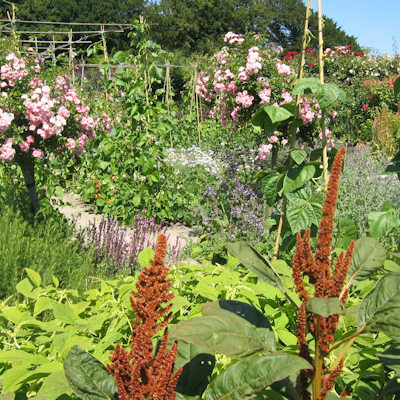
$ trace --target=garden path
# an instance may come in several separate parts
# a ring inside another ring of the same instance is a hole
[[[103,217],[101,214],[96,214],[92,206],[82,201],[79,195],[73,194],[65,193],[62,199],[66,206],[56,206],[62,214],[66,216],[71,221],[75,221],[76,226],[81,229],[88,228],[90,224],[96,222],[96,226],[100,223]],[[178,223],[168,227],[166,233],[168,239],[168,243],[172,246],[176,244],[178,237],[181,242],[181,246],[182,248],[191,242],[194,242],[200,234],[200,231],[193,229]]]

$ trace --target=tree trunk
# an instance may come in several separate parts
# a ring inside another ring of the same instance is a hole
[[[40,204],[36,189],[35,183],[34,172],[34,164],[32,158],[22,158],[18,163],[22,171],[31,202],[32,209],[35,214],[39,213],[40,209]]]

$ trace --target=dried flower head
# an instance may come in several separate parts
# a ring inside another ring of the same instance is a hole
[[[137,293],[132,290],[131,305],[137,316],[134,322],[142,322],[133,328],[131,348],[129,353],[117,345],[110,358],[112,364],[107,366],[116,379],[121,400],[145,400],[154,399],[173,400],[177,397],[174,389],[182,370],[178,369],[173,375],[172,373],[177,353],[177,342],[175,342],[167,353],[168,329],[165,329],[162,342],[157,355],[154,356],[152,338],[157,332],[166,327],[172,317],[170,311],[171,305],[163,306],[171,301],[174,296],[169,290],[171,286],[171,279],[166,279],[169,269],[164,263],[167,246],[167,237],[162,234],[158,236],[154,259],[150,261],[151,266],[143,268],[138,278],[137,286]]]

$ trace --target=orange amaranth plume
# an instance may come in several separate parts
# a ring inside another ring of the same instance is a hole
[[[296,250],[293,258],[292,271],[296,290],[302,303],[299,312],[297,324],[298,347],[300,352],[300,356],[310,361],[310,354],[306,340],[306,329],[315,336],[317,316],[313,315],[306,316],[306,304],[311,296],[305,285],[304,277],[308,276],[309,283],[315,286],[314,296],[322,298],[338,297],[344,284],[351,261],[354,249],[354,242],[351,243],[345,254],[343,253],[337,258],[332,275],[331,268],[331,256],[334,222],[334,216],[339,187],[339,181],[343,159],[346,150],[343,146],[338,152],[334,160],[328,185],[324,204],[322,208],[322,218],[320,223],[315,260],[312,254],[310,243],[310,228],[306,231],[303,238],[298,233]],[[327,354],[333,341],[339,319],[339,315],[332,315],[326,318],[320,316],[318,320],[319,327],[318,331],[319,337],[319,344],[322,354]],[[341,363],[331,374],[323,377],[323,386],[320,396],[320,400],[324,399],[326,394],[332,387],[335,380],[340,373],[343,363]],[[308,400],[310,396],[307,387],[313,373],[309,370],[301,372],[301,392],[302,400]],[[341,300],[344,304],[347,296],[342,296]]]
[[[177,353],[177,342],[175,342],[167,353],[168,329],[165,329],[162,342],[157,355],[155,357],[153,350],[152,336],[167,326],[172,317],[170,311],[171,305],[163,306],[163,304],[170,302],[174,296],[169,290],[171,286],[171,279],[166,279],[169,269],[164,262],[167,246],[167,238],[163,234],[158,236],[154,259],[150,261],[151,266],[143,268],[138,277],[137,292],[132,291],[131,304],[137,316],[134,322],[142,322],[133,326],[131,349],[129,353],[117,345],[110,358],[112,364],[107,366],[109,371],[116,377],[120,400],[145,400],[154,399],[173,400],[177,397],[174,388],[183,369],[179,369],[172,375]]]

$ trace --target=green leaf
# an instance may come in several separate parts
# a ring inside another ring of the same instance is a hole
[[[338,231],[337,236],[336,247],[341,248],[347,249],[352,240],[356,240],[358,236],[357,226],[352,219],[348,218],[342,218],[338,224]]]
[[[221,399],[228,400],[241,399],[251,395],[255,396],[260,391],[275,382],[283,379],[303,369],[312,369],[311,365],[302,358],[294,355],[281,352],[267,355],[253,357],[239,361],[231,366],[212,381],[205,395],[205,400],[214,400]]]
[[[105,170],[111,165],[111,163],[107,161],[102,160],[98,160],[97,162],[97,166],[104,171]]]
[[[4,384],[3,389],[5,392],[10,391],[15,391],[19,389],[26,381],[30,380],[39,379],[47,376],[54,372],[62,370],[62,364],[57,362],[53,362],[51,363],[43,364],[32,370],[28,369],[23,366],[13,368],[8,370],[4,378]]]
[[[65,393],[70,393],[72,392],[70,388],[66,379],[64,371],[60,370],[51,374],[45,378],[42,385],[39,390],[37,394],[38,397],[45,396],[49,397],[49,399],[55,399]]]
[[[387,349],[382,353],[380,353],[376,354],[376,355],[384,365],[397,372],[400,372],[400,343],[392,343],[388,349]]]
[[[265,177],[262,182],[262,191],[266,198],[266,203],[271,207],[274,205],[277,200],[279,183],[283,176],[280,174],[270,174]]]
[[[293,235],[294,234],[303,231],[310,227],[313,224],[317,226],[322,215],[321,208],[310,203],[307,203],[300,207],[296,207],[292,205],[288,205],[286,215]]]
[[[320,81],[319,78],[304,78],[300,80],[299,80],[295,86],[292,92],[292,96],[299,94],[316,93],[320,88],[322,86]]]
[[[354,250],[352,261],[348,272],[349,280],[348,284],[345,286],[367,279],[377,271],[383,264],[386,259],[386,251],[382,245],[374,239],[369,237],[363,237],[356,240]]]
[[[40,274],[33,270],[29,268],[25,268],[25,270],[27,273],[30,280],[35,287],[39,287],[41,284],[41,278]]]
[[[58,186],[54,191],[54,195],[59,198],[62,199],[64,195],[64,191],[62,187]]]
[[[186,320],[180,323],[175,331],[171,336],[226,355],[232,358],[238,359],[246,357],[268,350],[268,346],[264,343],[263,339],[257,331],[256,327],[242,318],[230,313],[230,315],[224,314],[203,316]]]
[[[215,366],[215,356],[206,348],[178,339],[172,339],[171,336],[178,325],[170,326],[169,332],[170,334],[168,341],[169,347],[174,341],[178,341],[178,353],[175,362],[174,370],[182,367],[183,369],[178,381],[175,391],[185,395],[185,399],[189,396],[201,396],[209,383],[209,379]]]
[[[397,102],[397,100],[398,96],[400,92],[400,76],[399,76],[394,83],[394,96]]]
[[[15,324],[15,325],[19,323],[22,318],[23,314],[15,307],[9,307],[2,310],[0,315],[4,316],[5,318]]]
[[[81,349],[79,346],[73,346],[64,362],[64,370],[66,379],[71,388],[73,393],[84,400],[119,399],[118,392],[115,378],[110,373],[105,366],[98,361],[95,357]]]
[[[69,305],[62,303],[54,303],[53,306],[53,311],[55,319],[62,322],[69,324],[74,324],[77,318],[77,317],[73,310]]]
[[[276,107],[272,105],[267,105],[263,107],[264,110],[270,118],[272,123],[275,124],[275,123],[284,121],[288,119],[294,115],[291,112],[286,109],[282,107]]]
[[[138,261],[141,267],[150,266],[150,260],[154,258],[155,252],[154,250],[149,247],[148,247],[138,254]]]
[[[332,83],[328,83],[321,85],[321,87],[315,92],[315,96],[321,108],[322,109],[326,108],[339,98],[339,95],[343,96],[342,95],[338,86],[338,85]]]
[[[317,297],[313,297],[307,301],[306,307],[306,311],[325,317],[325,318],[331,315],[339,314],[340,315],[345,314],[346,309],[344,304],[338,298],[334,297],[325,299]]]
[[[295,165],[290,168],[285,176],[283,183],[283,193],[286,194],[292,192],[299,187],[309,180],[313,178],[316,170],[314,165],[310,165],[298,166]]]
[[[366,296],[363,300],[360,306],[357,323],[359,329],[365,326],[365,331],[382,332],[390,336],[390,334],[398,334],[400,327],[400,272],[391,272],[379,280],[373,289]]]
[[[209,302],[202,305],[202,312],[203,316],[224,314],[228,315],[232,313],[246,320],[256,327],[258,332],[271,349],[275,350],[275,336],[272,330],[271,324],[266,316],[256,308],[249,304],[233,300],[219,300],[217,301]]]
[[[259,252],[246,242],[239,242],[232,243],[226,243],[227,250],[243,264],[247,268],[258,276],[262,281],[267,283],[284,291],[284,287],[279,276],[275,271],[270,262],[263,257]]]
[[[0,352],[0,363],[9,363],[11,364],[15,362],[29,362],[33,357],[34,359],[35,355],[30,353],[28,353],[22,350],[2,350],[2,352]]]
[[[292,149],[290,152],[290,154],[295,163],[299,165],[304,161],[307,156],[308,155],[306,151],[297,149]]]
[[[368,222],[370,233],[373,238],[377,239],[385,235],[389,231],[393,228],[399,225],[399,219],[397,215],[392,212],[388,211],[389,212],[372,212],[368,214]]]
[[[17,284],[16,287],[17,290],[26,297],[31,297],[32,293],[33,287],[28,278],[25,278]]]
[[[48,297],[39,297],[37,301],[35,302],[34,311],[34,316],[36,316],[38,315],[42,312],[48,309],[52,309],[53,308],[54,300]]]
[[[397,373],[392,379],[390,379],[388,383],[382,389],[374,399],[375,400],[379,400],[384,398],[388,399],[389,398],[393,398],[392,396],[400,394],[400,377]],[[398,399],[398,396],[396,396],[395,399]],[[387,396],[391,396],[391,397],[387,397]]]

